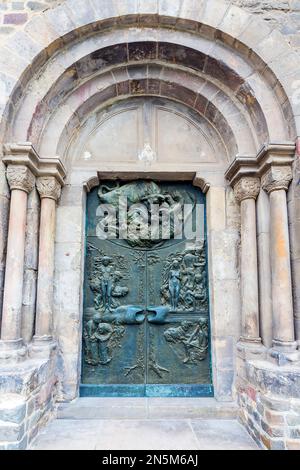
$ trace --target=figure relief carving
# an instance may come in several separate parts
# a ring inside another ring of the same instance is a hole
[[[131,183],[120,183],[112,181],[102,181],[102,185],[91,192],[88,201],[87,213],[91,220],[87,220],[87,245],[83,331],[84,344],[83,365],[83,377],[91,385],[99,383],[109,387],[124,385],[130,387],[130,393],[147,393],[148,385],[155,394],[158,386],[188,387],[210,382],[209,353],[209,330],[206,243],[205,230],[199,237],[196,231],[197,223],[201,221],[205,227],[204,199],[199,190],[186,183],[179,184],[164,182],[157,184],[150,181],[139,181]],[[165,203],[167,211],[171,211],[175,204],[186,205],[191,216],[189,220],[191,237],[186,232],[179,237],[175,236],[175,227],[171,225],[169,238],[162,238],[161,225],[154,238],[143,238],[148,229],[148,215],[151,223],[152,205]],[[112,237],[99,237],[100,212],[104,212],[108,204],[113,204],[106,213],[112,218],[106,226],[110,229],[115,221],[116,233],[121,235],[123,219],[142,222],[141,227],[132,238]],[[140,220],[133,205],[143,206],[143,216]],[[127,204],[124,208],[119,205],[121,196],[127,198]],[[105,204],[99,211],[99,202]]]
[[[86,322],[83,334],[85,350],[85,360],[87,364],[95,366],[100,365],[106,365],[110,363],[112,359],[114,349],[121,346],[120,342],[125,332],[125,328],[122,326],[103,322],[101,315],[95,314],[92,319]]]
[[[135,248],[152,248],[162,246],[166,241],[165,233],[169,234],[168,239],[174,239],[178,229],[176,222],[181,216],[184,204],[188,204],[189,208],[184,215],[186,218],[190,216],[195,205],[195,201],[191,195],[186,191],[168,191],[163,189],[156,183],[152,181],[139,181],[125,184],[116,183],[114,186],[101,185],[98,191],[98,196],[101,204],[109,204],[115,208],[116,214],[111,215],[106,217],[106,224],[118,238],[126,225],[127,231],[126,243]],[[121,211],[126,215],[126,224],[120,221],[119,215]],[[156,213],[155,210],[159,205],[161,210]],[[156,224],[150,224],[150,220],[156,220]]]
[[[290,167],[272,167],[262,176],[262,187],[269,193],[275,190],[283,190],[287,191],[292,180],[292,171]]]
[[[24,191],[29,194],[33,189],[35,185],[35,178],[31,171],[25,166],[19,165],[21,166],[15,165],[9,165],[6,172],[8,182],[11,190],[15,189],[19,189]]]
[[[163,305],[169,305],[171,311],[187,311],[206,310],[208,306],[206,272],[206,266],[205,243],[196,248],[188,249],[182,253],[171,254],[167,259],[164,267],[162,277],[161,300]]]
[[[89,256],[90,264],[88,268],[89,282],[90,287],[95,296],[95,309],[103,313],[106,312],[110,312],[120,306],[118,299],[127,296],[129,289],[125,286],[121,284],[122,280],[127,278],[125,273],[126,269],[125,261],[124,257],[115,255],[111,256],[107,256],[104,252],[89,244],[88,249],[92,256]]]
[[[198,322],[184,321],[179,326],[166,329],[163,336],[173,349],[176,354],[181,358],[182,362],[187,364],[189,363],[193,364],[204,360],[207,356],[209,343],[208,324],[208,319],[202,319]]]
[[[240,203],[244,200],[249,199],[256,199],[259,194],[260,190],[260,179],[256,177],[243,177],[235,184],[234,188],[234,192],[235,196]]]
[[[55,177],[39,177],[37,180],[37,189],[41,198],[48,198],[53,199],[56,201],[58,200],[61,194],[61,186]]]

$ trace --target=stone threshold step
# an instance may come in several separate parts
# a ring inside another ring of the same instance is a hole
[[[213,398],[79,398],[70,403],[63,403],[59,405],[57,415],[58,419],[71,419],[75,420],[86,419],[161,419],[167,418],[172,419],[236,419],[238,414],[238,408],[235,402],[219,402]]]

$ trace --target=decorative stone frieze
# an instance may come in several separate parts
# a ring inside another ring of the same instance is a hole
[[[29,194],[33,190],[35,182],[35,177],[31,171],[25,166],[15,165],[9,165],[7,169],[7,179],[11,190],[18,189],[24,191]]]
[[[39,193],[41,199],[46,198],[50,199],[54,199],[56,201],[58,200],[61,194],[61,185],[57,180],[55,177],[39,177],[37,180],[37,189]]]
[[[252,199],[256,200],[260,190],[260,182],[259,178],[253,177],[243,177],[235,184],[234,188],[234,192],[235,196],[240,203],[244,200],[248,199]]]
[[[269,194],[273,191],[282,189],[287,191],[292,180],[292,171],[290,166],[285,167],[277,166],[279,167],[273,166],[262,176],[262,185],[263,189],[267,191]]]

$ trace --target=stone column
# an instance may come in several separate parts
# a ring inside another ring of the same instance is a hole
[[[260,318],[260,335],[264,346],[268,349],[272,347],[273,335],[272,304],[271,272],[270,255],[270,207],[268,194],[263,190],[261,190],[256,203],[257,211],[257,229],[258,251],[258,262],[259,284],[259,296]]]
[[[291,352],[295,351],[297,346],[295,339],[293,312],[290,252],[287,204],[286,192],[292,179],[291,167],[277,166],[272,166],[262,177],[263,188],[268,192],[270,200],[270,242],[272,281],[272,299],[273,321],[273,347],[274,351]]]
[[[241,206],[241,282],[242,326],[242,334],[240,340],[241,343],[247,343],[251,345],[261,345],[261,341],[259,331],[259,306],[258,283],[257,239],[256,230],[256,199],[260,190],[260,178],[250,177],[241,177],[238,182],[234,185],[234,193]]]
[[[22,337],[25,343],[29,344],[32,340],[34,333],[36,302],[37,279],[38,265],[39,226],[40,214],[40,199],[37,190],[35,189],[29,194],[27,209],[27,224],[25,244],[24,273],[23,298],[22,313]]]
[[[61,185],[54,176],[37,178],[37,187],[41,200],[40,234],[39,243],[38,281],[37,286],[36,322],[34,342],[45,342],[47,343],[52,340],[53,314],[53,295],[54,273],[54,249],[55,235],[56,213],[56,203],[60,196],[61,190]]]
[[[4,291],[1,332],[1,350],[17,350],[23,348],[23,342],[21,338],[21,323],[22,301],[25,244],[26,220],[28,194],[34,189],[35,177],[25,165],[8,165],[7,172],[7,177],[11,192],[9,223],[6,262]]]

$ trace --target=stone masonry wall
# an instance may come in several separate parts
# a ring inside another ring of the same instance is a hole
[[[281,31],[288,39],[291,45],[300,52],[300,0],[225,0],[229,3],[233,4],[261,17],[270,24]],[[65,0],[32,0],[20,1],[0,0],[0,44],[6,40],[6,37],[18,29],[22,29],[33,15],[38,15],[47,9],[52,8],[62,3]]]
[[[59,0],[51,0],[33,1],[29,0],[25,1],[18,1],[0,0],[0,43],[5,41],[6,37],[17,29],[21,29],[28,21],[34,14],[39,14],[43,11],[56,6],[63,1]]]
[[[52,351],[49,359],[32,359],[14,366],[8,366],[0,370],[0,450],[26,449],[28,445],[32,442],[37,435],[40,429],[45,426],[50,419],[55,416],[55,404],[57,397],[58,389],[58,385],[56,373],[57,367],[56,365],[57,357],[56,351]]]
[[[238,379],[237,387],[238,391],[239,413],[239,419],[254,439],[262,448],[270,450],[300,450],[300,367],[297,372],[295,368],[291,369],[288,365],[280,369],[276,366],[269,363],[254,361],[250,362],[246,365],[246,380],[242,380]]]
[[[232,0],[231,3],[263,18],[269,24],[280,30],[281,33],[288,37],[288,39],[291,45],[300,51],[300,0]]]

